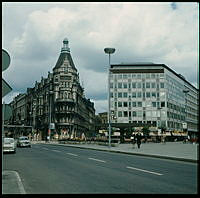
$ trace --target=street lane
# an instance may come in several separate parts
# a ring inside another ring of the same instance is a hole
[[[29,148],[18,148],[16,155],[4,155],[4,168],[8,170],[14,170],[18,171],[22,179],[25,189],[27,193],[57,193],[126,193],[162,193],[197,193],[197,166],[196,164],[151,158],[147,158],[139,156],[134,156],[116,153],[98,151],[86,149],[81,149],[56,145],[40,144],[36,144]],[[151,174],[151,172],[157,173],[162,175]]]

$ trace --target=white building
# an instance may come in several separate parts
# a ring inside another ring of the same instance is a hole
[[[183,131],[184,129],[183,125],[187,122],[187,127],[189,134],[197,136],[198,129],[197,131],[198,122],[198,89],[189,83],[182,75],[178,74],[164,64],[144,63],[135,63],[131,64],[112,64],[110,70],[110,92],[111,114],[112,123],[130,123],[143,124],[147,123],[156,127],[163,127],[170,131]],[[187,89],[187,93],[183,93],[186,91]]]

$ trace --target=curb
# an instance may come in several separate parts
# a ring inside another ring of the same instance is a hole
[[[73,147],[83,149],[88,149],[102,151],[110,152],[121,153],[131,155],[135,155],[149,157],[159,158],[163,159],[167,159],[181,161],[187,162],[198,163],[199,160],[193,159],[184,158],[169,156],[160,155],[152,154],[137,153],[133,153],[124,151],[115,150],[99,149],[97,148],[83,147],[77,145],[71,146],[73,145],[62,144],[50,143],[47,145],[57,145],[62,146]]]
[[[8,191],[7,192],[3,192],[2,190],[2,194],[26,194],[23,184],[19,175],[18,172],[14,171],[3,170],[2,175],[3,177],[7,175],[8,175],[9,178],[7,179],[7,183],[5,178],[3,179],[2,177],[2,186],[4,190],[4,191]],[[9,188],[3,187],[3,185],[7,186],[8,187],[9,185]],[[5,181],[5,184],[3,184],[3,181]],[[17,182],[17,186],[16,184]]]

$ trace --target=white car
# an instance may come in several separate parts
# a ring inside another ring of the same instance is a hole
[[[11,152],[16,153],[16,144],[14,138],[4,138],[3,141],[3,152]]]
[[[21,136],[23,137],[19,137],[17,142],[17,146],[20,147],[31,147],[31,144],[29,138],[26,136]]]

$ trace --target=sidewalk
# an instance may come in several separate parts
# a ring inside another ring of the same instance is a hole
[[[123,153],[136,155],[153,157],[169,159],[182,161],[191,162],[198,162],[198,150],[199,144],[189,144],[191,143],[184,144],[181,142],[176,142],[156,143],[142,143],[140,149],[138,149],[136,143],[134,149],[132,144],[115,144],[115,146],[110,148],[108,146],[104,146],[92,143],[91,144],[87,143],[69,143],[61,144],[57,142],[51,142],[46,144],[54,144],[58,145],[74,147],[83,148],[87,148],[97,150],[101,150],[105,151]]]
[[[19,175],[16,171],[7,171],[7,170],[2,172],[2,194],[26,194],[22,183],[21,180],[20,176]]]

